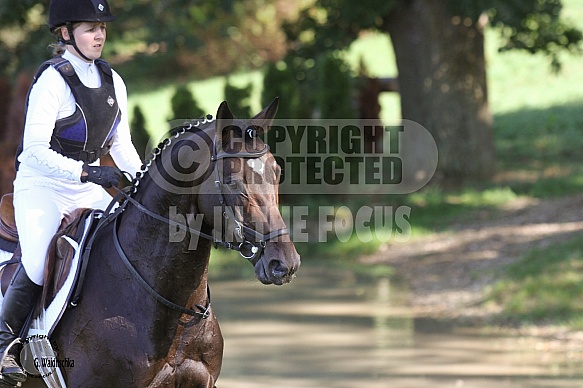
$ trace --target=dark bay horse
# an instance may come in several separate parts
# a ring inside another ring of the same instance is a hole
[[[288,234],[278,208],[278,185],[280,170],[268,148],[258,136],[269,127],[277,109],[277,99],[249,122],[235,120],[226,103],[221,103],[215,120],[207,120],[175,129],[172,136],[155,149],[141,175],[134,181],[133,192],[122,213],[98,232],[91,254],[81,302],[77,307],[67,309],[51,338],[59,357],[71,361],[64,369],[68,387],[214,387],[221,369],[223,341],[217,320],[210,305],[207,277],[210,252],[214,243],[239,250],[254,266],[257,279],[265,284],[284,284],[290,281],[300,264],[300,258]],[[43,386],[42,379],[29,378],[23,386]],[[124,256],[139,275],[135,275],[122,260]],[[158,299],[149,293],[138,277],[156,293]]]

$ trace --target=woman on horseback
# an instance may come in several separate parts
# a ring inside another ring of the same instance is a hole
[[[118,167],[133,174],[140,169],[141,161],[131,141],[127,112],[127,94],[124,82],[100,57],[106,40],[106,23],[115,19],[106,0],[52,0],[49,9],[49,23],[51,31],[58,37],[54,58],[44,63],[39,69],[28,94],[25,124],[22,141],[17,154],[17,174],[14,183],[14,204],[23,262],[16,271],[5,296],[0,315],[0,346],[1,364],[0,383],[14,385],[26,379],[26,374],[17,362],[18,340],[26,335],[24,326],[41,292],[47,247],[65,214],[82,207],[105,209],[112,198],[102,187],[117,186],[122,174],[117,167],[100,166],[99,158],[109,152]]]

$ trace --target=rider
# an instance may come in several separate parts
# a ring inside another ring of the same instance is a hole
[[[29,91],[23,137],[17,156],[17,174],[14,183],[14,206],[22,254],[22,261],[11,281],[0,312],[0,346],[1,366],[0,383],[14,384],[26,380],[26,375],[17,362],[18,340],[26,335],[24,326],[41,292],[47,247],[63,216],[77,208],[106,208],[112,198],[102,187],[117,186],[122,172],[116,167],[100,166],[99,157],[109,152],[117,166],[133,175],[140,169],[141,161],[131,141],[127,112],[127,92],[123,79],[100,58],[106,38],[106,23],[115,19],[106,0],[52,0],[49,9],[49,28],[58,38],[55,50],[56,57],[41,66]]]

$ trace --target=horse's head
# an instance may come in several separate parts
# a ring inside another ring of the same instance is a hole
[[[278,100],[274,100],[271,104],[249,121],[238,120],[234,118],[226,102],[221,104],[217,112],[212,154],[214,165],[214,174],[201,185],[199,193],[209,195],[201,195],[199,206],[207,218],[207,223],[212,223],[221,240],[230,242],[254,265],[257,278],[263,283],[280,285],[290,281],[300,265],[300,259],[279,210],[278,201],[278,187],[281,170],[267,145],[258,137],[269,129],[277,109]],[[211,221],[209,214],[216,214]]]

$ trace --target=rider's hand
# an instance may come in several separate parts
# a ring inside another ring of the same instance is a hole
[[[100,185],[106,188],[109,188],[113,186],[117,186],[121,178],[122,174],[120,170],[116,167],[106,166],[92,166],[85,164],[83,166],[83,172],[81,175],[81,182],[85,183],[90,182]]]

